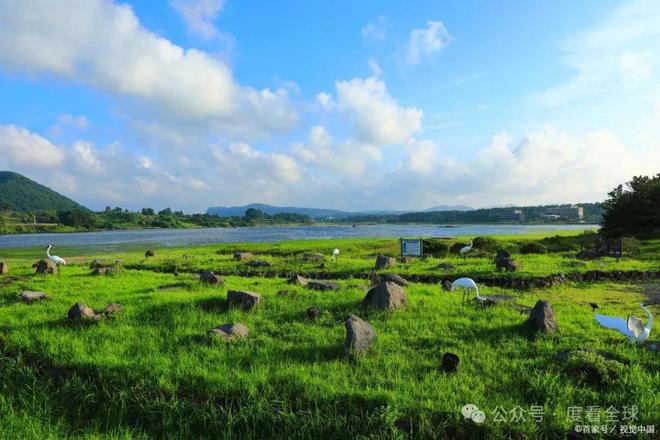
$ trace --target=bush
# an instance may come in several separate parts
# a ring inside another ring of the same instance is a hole
[[[482,250],[492,252],[496,251],[500,247],[501,247],[497,240],[491,237],[484,237],[480,236],[473,239],[473,245],[474,249]]]
[[[449,247],[447,243],[439,239],[429,239],[423,239],[423,255],[430,255],[434,257],[441,257],[446,255],[449,251]]]
[[[543,254],[547,253],[547,248],[543,244],[536,242],[528,242],[520,247],[520,254]]]
[[[627,237],[622,239],[622,252],[629,257],[634,258],[638,256],[641,250],[641,241],[634,237]]]

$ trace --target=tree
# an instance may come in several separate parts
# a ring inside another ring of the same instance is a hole
[[[636,176],[624,185],[620,185],[608,193],[609,198],[603,203],[604,211],[602,225],[602,234],[611,237],[634,236],[642,238],[653,238],[660,237],[660,173],[655,176]]]
[[[82,227],[89,228],[93,226],[94,221],[91,212],[87,211],[79,210],[70,210],[66,211],[58,211],[58,219],[60,223],[67,226],[78,227]]]
[[[158,215],[161,216],[171,216],[172,214],[172,210],[168,207],[158,212]]]
[[[141,210],[141,214],[147,216],[154,216],[155,214],[155,213],[154,209],[150,208],[144,208]]]
[[[248,219],[259,219],[264,217],[265,216],[264,212],[259,209],[255,208],[250,208],[245,211],[245,217]]]

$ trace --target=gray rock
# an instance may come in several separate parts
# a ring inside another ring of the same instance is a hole
[[[447,279],[443,279],[441,283],[443,290],[450,292],[454,290],[454,288],[452,282]]]
[[[375,265],[375,269],[381,269],[394,267],[396,264],[396,259],[392,257],[390,257],[383,255],[378,255],[376,259]]]
[[[114,315],[122,312],[123,311],[123,307],[121,304],[117,303],[110,303],[104,308],[103,313],[106,315]]]
[[[320,309],[319,309],[315,307],[309,307],[307,310],[307,314],[309,319],[311,320],[315,320],[319,318],[321,313]]]
[[[367,322],[354,315],[350,315],[345,322],[346,336],[344,346],[344,350],[346,354],[351,355],[362,354],[368,351],[373,345],[377,337],[375,329]]]
[[[27,303],[29,304],[31,303],[49,298],[48,295],[43,292],[37,291],[24,291],[21,295],[22,299]]]
[[[309,280],[302,276],[297,274],[295,274],[290,277],[288,281],[288,285],[289,284],[301,286],[305,286],[308,284]]]
[[[246,291],[232,290],[227,291],[227,302],[229,307],[239,306],[245,311],[249,311],[253,309],[261,302],[262,298],[260,294],[254,292]]]
[[[58,274],[58,266],[54,263],[48,259],[44,259],[39,261],[32,266],[36,268],[36,273],[41,275],[52,274]]]
[[[235,252],[232,258],[236,261],[245,261],[250,260],[253,256],[253,254],[249,252]]]
[[[387,309],[397,309],[406,305],[408,301],[407,296],[403,288],[394,282],[387,281],[379,284],[371,288],[363,300],[362,305],[366,307],[371,307],[382,310]]]
[[[552,333],[559,330],[559,326],[554,311],[548,301],[540,300],[534,306],[526,323],[527,328],[534,331],[538,331],[548,333]]]
[[[409,284],[407,280],[397,274],[385,274],[380,276],[381,281],[388,281],[393,282],[401,286],[406,286]]]
[[[3,262],[0,262],[0,275],[5,274],[6,274],[9,272],[9,268],[7,263]]]
[[[263,260],[252,260],[247,263],[248,266],[253,267],[272,267],[272,265],[270,262]]]
[[[200,281],[204,283],[214,285],[223,284],[224,280],[213,272],[211,271],[203,271],[200,275]]]
[[[341,286],[335,282],[319,280],[309,280],[306,286],[307,287],[313,290],[326,291],[330,291],[339,290]]]
[[[68,320],[93,320],[98,319],[97,315],[94,310],[81,302],[78,302],[69,309],[68,314]]]
[[[451,373],[456,372],[460,361],[460,360],[457,354],[447,352],[443,355],[441,367],[445,373]]]
[[[223,339],[228,340],[248,337],[249,331],[248,327],[246,325],[239,323],[227,323],[210,330],[209,333],[213,336]]]

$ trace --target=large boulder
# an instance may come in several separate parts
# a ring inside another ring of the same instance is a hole
[[[253,256],[253,254],[249,252],[235,252],[232,258],[236,261],[245,261],[250,260]]]
[[[242,338],[246,338],[249,334],[249,330],[247,326],[243,324],[239,323],[227,323],[210,330],[208,333],[219,338],[227,340]]]
[[[232,290],[227,291],[227,302],[229,307],[239,306],[245,311],[249,311],[253,309],[261,302],[262,298],[260,294],[254,292],[246,291]]]
[[[26,303],[30,304],[41,300],[48,299],[48,295],[43,292],[37,291],[25,291],[21,294],[21,297]]]
[[[9,268],[7,263],[3,262],[0,262],[0,275],[5,274],[6,274],[9,272]]]
[[[332,291],[340,289],[340,285],[336,282],[320,280],[309,280],[306,286],[312,290],[327,291]]]
[[[409,284],[407,280],[397,274],[384,274],[380,276],[381,281],[388,281],[393,282],[401,286],[406,286]]]
[[[407,296],[402,287],[395,283],[390,281],[385,281],[371,288],[366,295],[362,302],[363,306],[384,310],[385,309],[397,309],[406,305],[408,301]]]
[[[508,258],[497,259],[495,263],[496,265],[496,270],[499,272],[503,271],[510,272],[516,272],[519,266],[517,262],[514,259]]]
[[[548,301],[544,300],[539,300],[534,306],[526,323],[527,328],[533,331],[538,331],[548,333],[552,333],[559,330],[559,327],[555,313]]]
[[[200,275],[200,281],[204,283],[214,285],[223,284],[224,280],[213,272],[211,271],[203,271]]]
[[[367,322],[354,315],[350,315],[345,322],[346,334],[344,349],[345,353],[349,355],[362,354],[369,350],[374,343],[377,337],[375,329]]]
[[[390,257],[383,255],[378,255],[376,259],[375,265],[375,269],[381,269],[394,267],[396,264],[396,259],[392,257]]]
[[[39,261],[32,266],[36,268],[36,273],[41,275],[52,274],[58,274],[58,266],[53,262],[47,259]]]
[[[297,274],[293,274],[288,280],[288,284],[296,285],[301,286],[305,286],[308,284],[309,280],[306,278],[302,276]]]
[[[78,302],[69,309],[68,314],[68,320],[93,320],[98,319],[98,315],[94,312],[94,310],[83,303]]]

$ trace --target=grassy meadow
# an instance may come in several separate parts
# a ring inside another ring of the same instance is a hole
[[[0,260],[9,263],[10,274],[0,275],[0,438],[495,438],[565,438],[575,425],[567,416],[570,407],[596,407],[602,423],[618,429],[628,422],[604,423],[607,408],[638,407],[637,425],[660,427],[660,359],[647,343],[633,346],[619,333],[597,326],[588,302],[597,302],[604,314],[624,317],[631,313],[646,320],[638,304],[659,297],[660,281],[566,283],[549,288],[519,291],[483,286],[482,294],[511,294],[517,305],[531,307],[540,299],[548,300],[556,313],[561,331],[554,334],[530,334],[522,327],[527,314],[505,303],[485,309],[462,301],[460,292],[444,292],[437,283],[412,283],[405,288],[410,302],[405,309],[394,311],[363,310],[360,303],[370,285],[366,278],[378,254],[398,255],[398,239],[353,239],[230,244],[185,248],[154,247],[156,257],[144,258],[144,249],[104,253],[88,249],[58,248],[56,253],[69,261],[59,275],[36,276],[31,265],[42,256],[41,249],[0,250]],[[580,236],[565,235],[543,255],[516,253],[524,242],[543,240],[542,236],[498,236],[496,245],[510,249],[521,267],[512,277],[543,276],[574,271],[660,270],[660,242],[644,242],[639,256],[588,261],[585,266],[566,264],[575,260],[563,255],[580,243]],[[449,277],[495,274],[492,249],[477,249],[466,257],[442,256],[418,259],[382,271],[407,276],[432,274]],[[345,318],[354,313],[372,324],[379,336],[373,348],[361,357],[344,356]],[[79,300],[98,310],[115,301],[124,306],[122,314],[95,322],[71,322],[66,319],[68,309]],[[293,272],[336,280],[342,287],[337,291],[321,292],[287,284],[286,274]],[[261,293],[264,300],[252,313],[226,307],[227,289],[249,290]],[[207,335],[208,330],[227,322],[241,322],[251,329],[247,339],[222,342]],[[111,275],[92,276],[88,265],[93,259],[120,260],[124,269]],[[234,251],[250,251],[273,266],[259,269],[233,260]],[[461,416],[461,408],[469,403],[477,405],[488,417],[482,425]],[[201,284],[194,275],[204,269],[223,275],[224,285],[212,286]],[[461,357],[457,373],[444,373],[440,367],[445,351]],[[19,299],[24,290],[45,291],[51,299],[28,305]],[[580,348],[594,349],[602,358],[591,353],[566,359],[557,355]],[[324,268],[304,257],[309,251],[325,254]],[[320,318],[312,322],[305,312],[310,305],[321,309]],[[535,406],[543,407],[543,421],[537,422],[528,412]],[[603,374],[601,382],[590,381],[586,366]],[[436,268],[439,263],[453,264],[457,269],[445,272]],[[335,263],[328,257],[335,246],[342,252]],[[506,422],[495,420],[500,407],[507,412]],[[524,409],[524,417],[512,417],[516,408]],[[654,438],[653,434],[641,433],[632,438]],[[606,438],[604,434],[590,434],[588,438]],[[649,340],[658,340],[655,328]]]

